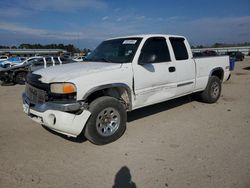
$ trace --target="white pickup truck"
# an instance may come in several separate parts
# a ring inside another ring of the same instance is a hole
[[[132,36],[115,38],[104,41],[86,58],[85,62],[68,64],[61,66],[44,69],[39,70],[27,76],[26,88],[23,94],[23,105],[25,113],[35,121],[55,131],[69,136],[76,137],[82,132],[88,140],[95,144],[100,145],[109,143],[118,139],[124,132],[126,128],[127,116],[126,112],[143,107],[175,98],[193,93],[198,93],[203,101],[209,103],[214,103],[219,99],[221,91],[221,84],[228,79],[230,74],[229,67],[229,56],[205,57],[194,59],[188,42],[185,37],[170,35],[138,35]]]

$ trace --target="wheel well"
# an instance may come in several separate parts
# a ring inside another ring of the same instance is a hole
[[[214,69],[212,72],[211,76],[216,76],[217,77],[222,81],[224,76],[224,72],[223,69],[219,68],[218,69]]]
[[[115,98],[119,100],[124,106],[126,110],[130,111],[131,109],[131,96],[129,92],[126,88],[120,87],[111,87],[113,88],[108,88],[102,89],[95,91],[89,95],[88,96],[85,101],[89,104],[96,99],[103,96],[110,96]]]

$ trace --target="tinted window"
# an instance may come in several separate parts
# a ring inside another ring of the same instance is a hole
[[[43,59],[34,59],[34,62],[32,62],[33,66],[44,66],[44,62]]]
[[[186,39],[182,38],[170,38],[170,40],[175,56],[176,60],[184,60],[188,59],[188,54],[184,41]]]
[[[142,49],[142,50],[139,62],[140,61],[143,61],[144,57],[148,57],[151,55],[155,55],[155,59],[152,63],[166,62],[170,61],[170,56],[168,47],[166,41],[166,39],[162,37],[158,37],[156,38],[151,38],[146,41]]]
[[[32,64],[38,60],[39,59],[29,59],[25,62],[23,63],[27,64]]]
[[[59,62],[58,57],[54,57],[55,66],[56,65],[60,65],[60,60]]]
[[[45,60],[46,58],[46,63],[47,67],[54,65],[53,64],[51,57],[46,57]]]

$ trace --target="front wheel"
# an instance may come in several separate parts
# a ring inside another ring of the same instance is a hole
[[[126,129],[126,125],[127,117],[126,111],[123,105],[116,99],[112,97],[106,96],[98,98],[91,103],[89,109],[91,113],[91,115],[86,125],[85,130],[85,136],[88,140],[97,145],[102,145],[110,143],[116,140],[122,136]]]
[[[221,81],[218,77],[214,76],[211,76],[209,79],[208,83],[205,90],[201,93],[201,98],[203,102],[210,103],[214,103],[220,98],[221,90]]]

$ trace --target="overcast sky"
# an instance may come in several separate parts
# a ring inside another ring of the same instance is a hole
[[[44,44],[53,43],[62,43],[67,44],[71,43],[81,48],[94,48],[101,40],[112,37],[126,35],[149,33],[177,34],[186,36],[193,45],[208,45],[216,42],[227,43],[250,42],[250,0],[222,0],[218,1],[214,0],[155,0],[151,1],[141,0],[109,0],[105,1],[97,0],[0,0],[0,45],[17,45],[21,43],[40,43]]]

